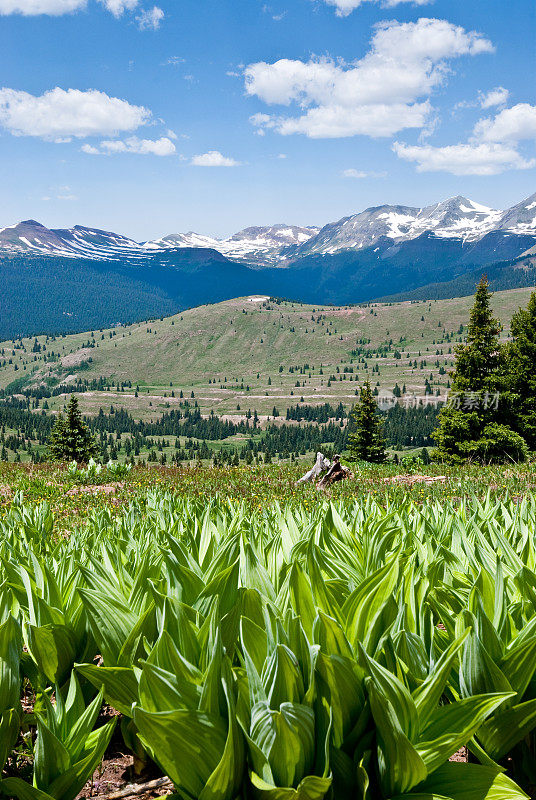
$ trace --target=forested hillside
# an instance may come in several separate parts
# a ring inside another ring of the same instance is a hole
[[[266,417],[286,414],[286,410],[297,405],[352,405],[361,382],[368,376],[375,391],[390,396],[414,395],[434,401],[448,390],[455,346],[464,339],[472,298],[436,301],[372,304],[353,307],[316,306],[254,296],[196,308],[177,314],[127,326],[90,330],[83,334],[8,340],[0,343],[0,389],[11,393],[24,391],[31,397],[47,398],[51,409],[62,408],[65,394],[78,389],[83,412],[96,414],[101,406],[119,405],[147,421],[187,399],[197,401],[203,414],[213,411],[240,420],[249,408]],[[497,293],[493,298],[494,309],[506,329],[514,311],[528,302],[529,288]]]

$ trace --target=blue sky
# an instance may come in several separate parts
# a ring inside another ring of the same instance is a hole
[[[282,222],[319,225],[384,202],[421,206],[459,193],[496,208],[505,208],[536,191],[536,55],[533,47],[536,19],[534,0],[516,0],[515,12],[502,0],[282,0],[141,0],[0,0],[0,226],[31,217],[53,227],[69,227],[76,223],[110,229],[141,240],[190,229],[222,237],[246,226]]]

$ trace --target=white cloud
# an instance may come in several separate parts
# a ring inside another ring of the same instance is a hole
[[[26,16],[46,14],[47,15],[61,15],[74,12],[85,8],[87,4],[87,0],[0,0],[0,15],[21,14]]]
[[[536,166],[536,159],[525,160],[519,152],[512,146],[496,143],[480,143],[459,144],[441,147],[427,146],[412,146],[401,143],[395,142],[392,148],[398,157],[410,161],[417,162],[417,172],[433,172],[442,171],[457,175],[476,175],[483,176],[496,175],[510,169],[528,169]]]
[[[354,168],[349,168],[342,171],[342,177],[354,179],[379,178],[383,178],[387,176],[387,172],[381,171],[371,171],[373,172],[368,171],[358,170]]]
[[[480,108],[485,109],[504,105],[507,103],[509,96],[509,91],[503,87],[496,87],[485,93],[480,92],[479,96]]]
[[[86,9],[88,4],[88,0],[0,0],[0,15],[21,14],[26,16],[45,15],[58,16]],[[140,30],[157,30],[164,16],[163,10],[156,5],[152,9],[142,10],[136,18]],[[140,0],[99,0],[100,4],[117,18],[128,12],[133,11],[139,7]]]
[[[456,57],[494,51],[491,42],[473,30],[469,32],[444,20],[420,19],[412,23],[387,22],[377,25],[368,54],[352,64],[328,58],[317,58],[307,61],[281,59],[275,63],[259,62],[247,66],[244,71],[246,92],[268,104],[297,105],[308,110],[302,116],[281,118],[258,113],[250,119],[258,129],[271,128],[282,134],[301,133],[313,137],[337,137],[361,134],[372,136],[389,136],[405,128],[423,128],[433,110],[427,99],[433,90],[445,82],[449,69],[448,61]]]
[[[101,155],[102,153],[98,148],[92,145],[88,144],[85,144],[81,146],[81,151],[87,154],[96,155]]]
[[[274,10],[270,5],[265,4],[262,8],[263,13],[269,14],[274,21],[278,22],[282,20],[287,14],[286,10],[278,13],[274,12]]]
[[[383,8],[392,8],[404,3],[410,3],[414,6],[424,6],[433,2],[435,0],[324,0],[329,5],[335,6],[337,15],[343,17],[347,16],[365,2],[379,2]]]
[[[142,106],[136,106],[97,90],[84,91],[73,89],[64,90],[57,87],[39,96],[7,88],[0,88],[0,125],[15,135],[35,136],[51,140],[65,140],[65,137],[82,137],[98,135],[113,135],[119,132],[135,130],[150,120],[151,112]]]
[[[49,196],[45,196],[41,198],[44,201],[58,200],[65,201],[74,201],[78,199],[76,195],[72,191],[71,186],[66,185],[53,188],[52,186],[50,190],[52,194]]]
[[[160,26],[160,24],[164,17],[164,11],[155,5],[152,9],[142,11],[136,18],[137,23],[140,30],[157,30]]]
[[[161,66],[172,66],[177,67],[184,63],[185,63],[185,59],[179,56],[169,56],[165,61],[161,63]]]
[[[0,15],[17,14],[21,14],[27,16],[43,14],[57,16],[81,10],[87,8],[87,0],[0,0]],[[102,5],[115,16],[119,17],[126,11],[132,10],[138,6],[139,0],[99,0]]]
[[[283,135],[302,133],[311,138],[337,138],[361,135],[372,137],[389,137],[403,129],[414,128],[421,128],[425,125],[431,110],[430,105],[427,101],[423,103],[407,104],[379,104],[349,108],[342,106],[323,106],[309,110],[305,115],[297,118],[281,119],[277,125],[278,132]]]
[[[206,167],[228,167],[241,166],[240,162],[228,157],[223,156],[219,151],[209,151],[206,153],[197,155],[192,158],[191,163],[193,166]]]
[[[100,0],[107,10],[111,12],[114,16],[119,17],[126,11],[134,9],[138,6],[139,0]]]
[[[443,171],[456,175],[496,175],[512,169],[521,170],[536,167],[536,159],[526,159],[516,147],[523,140],[536,140],[536,107],[525,102],[498,112],[495,117],[479,120],[474,127],[472,136],[468,142],[440,147],[428,146],[411,146],[396,141],[392,148],[401,159],[416,162],[418,172]],[[495,106],[506,101],[509,92],[500,86],[486,94],[480,94],[480,104],[483,108]]]
[[[500,106],[504,106],[507,102],[509,97],[509,90],[503,87],[496,87],[486,92],[480,90],[476,99],[471,101],[465,100],[456,103],[453,108],[453,113],[461,109],[481,108],[486,109]]]
[[[536,139],[536,106],[525,103],[520,103],[510,108],[502,110],[492,119],[483,119],[478,121],[474,129],[474,137],[479,140],[489,142],[516,142],[521,140]]]
[[[165,137],[156,140],[142,139],[135,137],[130,137],[125,140],[102,140],[97,147],[85,143],[81,148],[82,152],[93,155],[124,153],[162,156],[168,156],[173,155],[177,152],[175,146],[169,138]]]

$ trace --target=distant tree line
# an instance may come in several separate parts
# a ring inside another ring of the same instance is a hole
[[[220,460],[237,457],[243,461],[262,456],[287,458],[320,449],[330,452],[343,451],[347,448],[347,412],[341,404],[335,407],[328,404],[295,406],[289,409],[288,419],[302,424],[272,423],[261,429],[257,412],[248,410],[241,422],[226,421],[212,413],[207,417],[203,417],[196,401],[183,400],[178,408],[163,413],[156,421],[136,420],[126,409],[110,406],[106,413],[102,407],[97,415],[84,417],[84,422],[97,440],[101,459],[117,458],[121,449],[127,458],[140,457],[143,451],[148,451],[152,461],[162,460],[164,449],[175,446],[174,461],[213,457],[214,451],[206,442],[218,443],[238,435],[247,439],[242,447],[225,447],[225,455],[220,455]],[[34,445],[44,446],[49,440],[56,416],[49,413],[47,401],[28,398],[10,398],[0,403],[0,458],[6,459],[8,450],[16,454],[29,452],[35,462],[42,459]],[[386,412],[380,412],[387,444],[396,448],[427,446],[431,444],[430,435],[435,425],[438,411],[434,406],[418,406],[411,409],[396,404]],[[177,444],[180,439],[188,439],[184,447]]]

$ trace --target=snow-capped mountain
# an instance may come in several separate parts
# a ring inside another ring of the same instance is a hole
[[[496,229],[515,235],[534,235],[536,224],[536,193],[504,212]]]
[[[136,261],[156,253],[187,248],[213,250],[233,261],[258,267],[286,267],[307,256],[359,252],[370,248],[383,250],[393,245],[412,246],[419,237],[447,244],[456,245],[465,250],[472,245],[489,250],[490,260],[516,257],[536,243],[536,193],[513,207],[503,211],[496,210],[459,196],[422,208],[394,205],[373,207],[320,228],[281,224],[261,227],[248,227],[229,237],[220,239],[192,232],[171,234],[155,240],[141,243],[115,233],[76,225],[71,229],[49,229],[34,220],[28,220],[0,230],[0,253],[31,252],[41,254],[111,260],[127,259]],[[502,246],[506,238],[509,242],[508,247]]]
[[[247,228],[225,239],[218,239],[193,232],[173,234],[151,241],[140,243],[115,233],[76,225],[71,229],[49,229],[34,220],[27,220],[0,230],[0,252],[30,252],[63,256],[76,256],[94,259],[116,259],[121,257],[131,259],[142,259],[149,254],[179,248],[212,249],[233,260],[262,265],[273,264],[280,260],[286,248],[299,246],[318,233],[319,228],[294,226],[282,224],[272,226]]]
[[[162,248],[190,247],[213,248],[230,259],[255,264],[276,264],[284,255],[287,247],[298,247],[320,232],[318,227],[304,227],[281,224],[271,226],[259,227],[249,227],[225,239],[218,239],[205,236],[192,232],[185,234],[171,234],[160,239],[145,243],[144,247],[151,250]]]
[[[38,254],[90,258],[94,259],[143,256],[143,250],[140,244],[126,237],[114,233],[77,225],[70,229],[49,229],[34,220],[27,220],[0,230],[0,251],[9,252],[31,252]]]
[[[330,254],[344,250],[371,247],[384,237],[391,240],[395,243],[414,239],[426,232],[431,232],[437,238],[451,238],[463,241],[476,241],[500,226],[501,220],[513,210],[503,212],[494,210],[461,196],[457,196],[430,206],[419,208],[386,205],[374,207],[326,226],[315,236],[297,250],[295,256],[309,255],[313,253]],[[532,217],[532,233],[536,235],[536,210]]]

